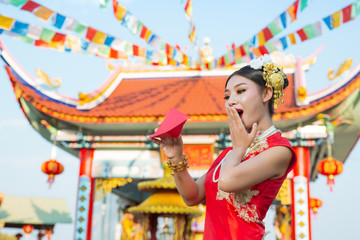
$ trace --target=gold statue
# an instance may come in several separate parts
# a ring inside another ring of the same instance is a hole
[[[36,68],[36,74],[38,77],[40,79],[45,83],[50,86],[54,88],[56,88],[60,87],[61,83],[61,79],[59,77],[55,78],[52,81],[50,78],[44,71],[39,68]]]
[[[331,75],[336,71],[332,69],[329,69],[328,74],[328,76],[329,80],[333,80],[337,78],[345,72],[350,69],[350,68],[352,64],[352,60],[353,62],[352,58],[350,58],[346,60],[345,61],[339,68],[337,72],[333,77]]]

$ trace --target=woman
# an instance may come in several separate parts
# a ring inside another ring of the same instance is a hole
[[[253,60],[246,66],[230,75],[226,82],[225,89],[225,107],[227,112],[232,144],[232,148],[225,149],[214,162],[206,174],[194,181],[187,171],[187,158],[183,153],[183,144],[181,136],[175,138],[149,139],[160,146],[168,158],[168,165],[173,170],[176,186],[184,201],[189,206],[196,205],[206,200],[207,208],[206,212],[204,236],[204,240],[233,239],[249,239],[253,240],[262,239],[265,234],[265,228],[262,221],[269,207],[273,201],[287,174],[293,167],[295,160],[295,155],[288,140],[282,137],[280,132],[273,126],[272,117],[275,107],[282,102],[283,90],[288,84],[287,76],[273,64],[267,55]]]

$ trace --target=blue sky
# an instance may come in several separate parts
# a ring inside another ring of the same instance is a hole
[[[58,151],[58,159],[65,167],[64,173],[56,177],[55,182],[50,190],[46,182],[47,176],[41,172],[41,164],[50,158],[51,144],[42,139],[26,120],[15,99],[7,74],[2,66],[0,73],[0,190],[8,195],[60,198],[66,199],[73,218],[75,211],[79,163],[78,159],[61,150]],[[247,1],[217,1],[213,0],[201,1],[193,0],[193,13],[200,45],[205,36],[210,37],[215,57],[226,53],[226,46],[234,42],[239,45],[258,32],[294,2],[292,0],[270,1],[261,0]],[[357,235],[358,221],[357,215],[360,211],[360,207],[356,200],[360,198],[360,185],[358,174],[360,167],[360,145],[357,144],[344,165],[344,173],[335,178],[336,184],[331,194],[326,184],[326,177],[320,176],[310,187],[311,195],[323,200],[323,207],[319,209],[319,214],[312,224],[313,239],[355,239]],[[53,77],[61,77],[62,85],[57,91],[76,98],[79,92],[85,93],[96,89],[110,73],[103,59],[76,53],[65,53],[34,47],[19,40],[4,35],[0,36],[10,51],[29,73],[35,76],[35,68],[39,67]],[[346,58],[353,58],[354,65],[360,62],[358,43],[360,36],[360,17],[331,31],[323,25],[323,36],[288,47],[284,52],[305,58],[321,46],[326,46],[319,55],[317,61],[305,75],[309,92],[314,92],[324,88],[331,84],[327,77],[328,68],[337,68]],[[121,2],[150,29],[173,45],[178,44],[181,48],[188,47],[188,54],[194,54],[191,43],[187,38],[188,24],[180,0],[174,1],[159,0],[155,1],[141,0],[126,0]],[[133,36],[114,18],[111,6],[104,10],[99,8],[96,0],[39,0],[38,2],[67,16],[72,17],[102,31],[133,42],[142,46],[147,45]],[[285,31],[277,36],[283,36],[333,13],[354,2],[349,0],[339,0],[319,1],[309,0],[309,7],[299,14],[297,21],[289,25]],[[30,14],[19,10],[18,8],[0,3],[0,13],[21,21],[33,23],[52,29],[51,24],[43,22]],[[72,239],[74,226],[58,224],[55,229],[54,240]]]

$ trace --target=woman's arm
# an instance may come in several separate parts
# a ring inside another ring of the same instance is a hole
[[[229,126],[233,149],[232,151],[224,161],[220,171],[218,185],[220,190],[227,192],[235,192],[247,189],[265,180],[282,176],[288,168],[292,154],[289,148],[279,146],[268,149],[254,157],[246,161],[242,162],[241,161],[247,149],[255,138],[258,128],[257,124],[253,123],[250,133],[246,130],[235,108],[225,104],[225,106],[228,116]]]
[[[185,170],[179,172],[175,172],[174,177],[177,188],[184,201],[188,206],[197,205],[205,200],[205,178],[206,174],[201,177],[196,181],[191,177],[187,169],[183,169]],[[184,160],[183,153],[183,143],[181,135],[177,138],[154,138],[148,137],[149,140],[159,145],[160,147],[168,158],[170,162],[176,164]]]
[[[180,172],[176,172],[174,175],[175,182],[178,190],[184,201],[186,205],[191,206],[197,205],[205,200],[205,183],[206,173],[202,176],[196,181],[192,178],[187,170],[185,170]]]
[[[292,155],[291,151],[289,148],[282,146],[277,146],[269,149],[246,161],[240,163],[241,157],[235,152],[230,153],[224,162],[221,168],[218,182],[220,190],[227,192],[238,192],[250,188],[259,183],[268,179],[274,179],[283,176],[287,171]]]

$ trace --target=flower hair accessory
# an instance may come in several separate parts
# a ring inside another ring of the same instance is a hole
[[[258,70],[262,70],[263,77],[266,83],[265,84],[266,87],[273,87],[274,107],[277,108],[278,104],[279,104],[283,102],[284,88],[284,84],[286,77],[282,69],[278,68],[271,60],[270,56],[266,54],[258,58],[254,59],[249,62],[249,66],[254,69]]]

